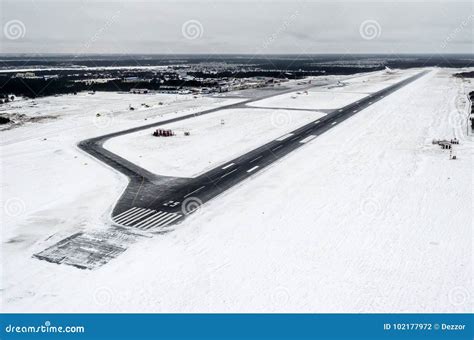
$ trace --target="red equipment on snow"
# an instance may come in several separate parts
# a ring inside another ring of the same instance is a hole
[[[160,137],[166,137],[173,136],[175,135],[173,131],[169,129],[158,129],[153,132],[153,136]]]

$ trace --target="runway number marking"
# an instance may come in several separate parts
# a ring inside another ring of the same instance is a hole
[[[179,201],[175,201],[171,200],[167,202],[162,205],[165,206],[174,207],[180,204],[180,202]]]

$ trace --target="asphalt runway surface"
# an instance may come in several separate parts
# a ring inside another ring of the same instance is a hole
[[[130,181],[125,191],[118,201],[112,214],[112,219],[116,225],[139,229],[144,231],[159,232],[171,228],[176,224],[182,221],[186,216],[199,210],[203,204],[270,165],[286,155],[310,142],[325,132],[369,106],[381,100],[395,91],[425,75],[429,71],[424,71],[343,107],[330,112],[326,115],[238,157],[231,160],[224,164],[194,178],[185,178],[161,176],[152,173],[107,150],[103,146],[104,142],[108,139],[149,128],[163,125],[226,109],[244,107],[249,103],[285,93],[300,91],[327,84],[314,84],[278,91],[273,91],[269,94],[247,100],[242,102],[168,120],[142,126],[86,140],[79,143],[79,147],[93,156],[129,177]]]

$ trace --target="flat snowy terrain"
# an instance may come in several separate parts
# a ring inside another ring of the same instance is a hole
[[[240,108],[219,111],[190,120],[185,120],[160,127],[173,130],[177,136],[156,138],[152,136],[153,128],[111,139],[104,144],[105,148],[117,154],[154,173],[171,176],[192,177],[225,163],[229,160],[260,146],[284,134],[319,118],[326,114],[319,112],[246,108]],[[185,131],[190,132],[190,136],[184,136]]]
[[[32,259],[32,254],[75,232],[109,223],[110,210],[126,184],[126,179],[78,150],[74,145],[81,139],[142,124],[146,115],[153,120],[166,118],[166,107],[145,110],[139,120],[126,119],[132,113],[113,114],[113,124],[97,127],[89,115],[32,123],[2,133],[2,272],[2,310],[9,312],[472,312],[472,307],[473,147],[472,137],[466,135],[466,95],[474,86],[469,82],[451,76],[458,70],[433,69],[430,73],[358,113],[276,163],[206,204],[177,227],[175,231],[138,242],[120,256],[99,269],[89,271]],[[460,139],[460,145],[453,148],[458,160],[449,160],[449,152],[432,143],[433,138]],[[182,121],[183,128],[207,129],[196,120]],[[204,107],[227,104],[230,100],[209,98]],[[353,90],[363,92],[368,90],[354,85]],[[319,100],[313,108],[321,109]],[[173,108],[168,115],[178,115]]]
[[[312,88],[306,92],[302,91],[297,91],[265,99],[249,104],[251,106],[258,107],[298,109],[327,110],[333,110],[356,101],[368,95],[409,77],[414,74],[419,70],[408,70],[408,71],[388,73],[374,72],[361,76],[351,77],[338,84],[333,84],[326,86]]]

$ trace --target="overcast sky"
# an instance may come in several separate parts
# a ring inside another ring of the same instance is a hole
[[[346,53],[473,53],[473,26],[474,20],[473,1],[381,1],[365,2],[348,0],[344,1],[221,1],[170,1],[56,0],[1,0],[2,35],[0,53],[195,53]]]

